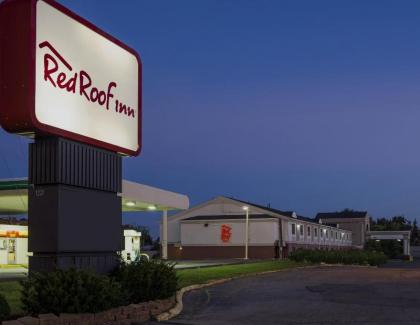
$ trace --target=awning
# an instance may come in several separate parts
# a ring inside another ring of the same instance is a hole
[[[176,193],[134,182],[122,180],[122,212],[152,211],[175,210],[184,210],[189,208],[189,198],[185,195]],[[0,180],[0,214],[6,215],[27,214],[28,210],[28,182],[26,178],[18,179]]]

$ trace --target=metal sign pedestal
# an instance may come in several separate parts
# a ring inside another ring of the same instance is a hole
[[[39,138],[30,145],[29,164],[29,211],[28,215],[29,227],[29,251],[34,254],[29,259],[29,266],[31,271],[48,271],[56,268],[65,269],[71,268],[86,269],[91,269],[98,273],[108,273],[118,264],[117,252],[121,250],[122,239],[121,220],[122,222],[121,205],[122,177],[122,159],[118,154],[84,144],[57,137]]]

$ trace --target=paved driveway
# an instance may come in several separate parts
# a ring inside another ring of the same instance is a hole
[[[166,324],[312,324],[361,324],[365,325],[378,324],[420,324],[420,269],[371,268],[355,267],[316,267],[275,273],[253,277],[243,278],[205,289],[191,292],[184,296],[184,310],[181,315]]]

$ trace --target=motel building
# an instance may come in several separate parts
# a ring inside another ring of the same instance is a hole
[[[293,211],[283,211],[231,198],[221,196],[169,217],[167,225],[168,255],[169,259],[187,259],[250,258],[266,259],[287,257],[288,253],[299,248],[327,249],[348,249],[354,246],[353,239],[355,238],[351,230],[340,227],[340,224],[325,224],[323,219],[316,220],[300,216]],[[248,256],[246,256],[246,241],[248,245]],[[160,231],[166,231],[163,226]],[[248,227],[246,221],[248,217]]]
[[[0,220],[7,224],[0,224],[0,266],[5,265],[28,265],[28,257],[31,253],[28,250],[28,238],[30,242],[30,233],[28,233],[28,228],[27,221],[19,221],[15,218],[9,218],[14,222],[7,221],[7,217],[19,216],[26,215],[28,210],[28,191],[29,185],[27,179],[21,178],[22,179],[4,180],[0,180]],[[137,183],[123,180],[122,185],[122,193],[118,194],[122,197],[122,211],[127,213],[134,212],[154,212],[161,211],[163,219],[167,217],[168,211],[174,211],[188,209],[189,205],[189,198],[184,195]],[[141,241],[141,233],[130,229],[121,230],[122,240],[121,247],[122,245],[121,255],[124,260],[130,261],[134,260],[141,255],[140,239]],[[100,223],[97,228],[100,232]],[[73,234],[77,237],[77,231]],[[82,232],[83,228],[78,230]]]
[[[168,255],[169,259],[208,259],[231,258],[255,258],[259,259],[286,258],[290,252],[299,248],[332,250],[353,249],[363,249],[367,240],[392,240],[403,241],[403,254],[410,257],[410,231],[370,231],[370,218],[367,212],[347,210],[340,212],[328,212],[318,213],[314,219],[301,216],[293,211],[283,211],[237,199],[220,196],[181,212],[177,213],[169,218],[166,226],[161,227],[164,234],[167,229]]]

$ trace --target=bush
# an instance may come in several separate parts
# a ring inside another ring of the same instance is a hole
[[[368,240],[365,245],[365,249],[371,251],[383,252],[384,254],[390,258],[402,258],[403,254],[403,243],[395,240],[382,240],[378,241],[374,240]]]
[[[363,265],[370,265],[375,266],[383,264],[388,260],[385,254],[381,252],[370,251],[354,250],[342,251],[344,250],[333,250],[329,251],[325,250],[316,250],[300,249],[289,253],[289,259],[299,262],[323,263],[334,264],[343,264],[350,265],[354,264]]]
[[[30,273],[27,279],[22,281],[22,302],[23,308],[28,314],[35,315],[43,313],[53,313],[57,315],[61,313],[93,313],[109,309],[123,304],[123,302],[120,285],[108,277],[97,275],[91,272],[72,269],[68,270],[58,270],[47,273]]]
[[[0,294],[0,321],[7,319],[10,317],[11,310],[9,305],[4,296]]]
[[[122,263],[114,273],[114,277],[121,285],[122,291],[125,299],[131,303],[138,303],[152,300],[169,298],[175,294],[178,280],[174,268],[174,264],[169,264],[162,261],[148,260],[137,260],[127,264]]]

